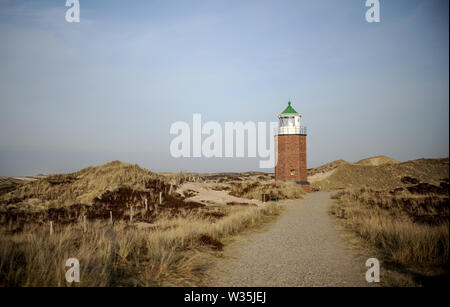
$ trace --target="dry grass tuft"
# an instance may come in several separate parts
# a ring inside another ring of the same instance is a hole
[[[256,199],[260,201],[262,194],[268,194],[272,193],[278,196],[278,199],[303,199],[306,194],[304,190],[297,184],[293,182],[275,182],[274,180],[266,181],[260,181],[246,180],[248,181],[230,182],[230,190],[229,194],[234,196],[241,197],[249,199]]]

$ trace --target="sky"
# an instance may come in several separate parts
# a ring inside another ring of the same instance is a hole
[[[267,122],[275,121],[291,99],[293,107],[302,115],[302,124],[308,127],[307,145],[308,167],[314,167],[340,158],[352,162],[375,155],[386,155],[401,161],[423,158],[449,157],[449,0],[380,0],[380,23],[367,23],[365,0],[269,0],[221,0],[159,1],[80,0],[80,23],[67,23],[65,0],[0,0],[0,176],[17,176],[69,172],[114,160],[135,163],[154,171],[181,171],[208,172],[260,170],[258,158],[172,158],[169,147],[174,136],[169,133],[172,123],[183,120],[191,125],[193,113],[201,113],[203,121],[230,122],[242,121]]]

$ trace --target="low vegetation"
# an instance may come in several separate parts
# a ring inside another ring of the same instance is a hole
[[[308,170],[308,175],[312,183],[312,190],[338,191],[334,195],[336,202],[331,211],[347,228],[351,230],[367,245],[377,249],[383,259],[383,265],[392,285],[426,285],[434,282],[439,283],[443,279],[448,278],[449,250],[449,210],[448,197],[449,159],[421,159],[404,162],[400,162],[385,156],[378,156],[361,160],[355,163],[339,160]]]
[[[220,218],[204,216],[192,211],[176,217],[167,215],[161,217],[154,223],[141,226],[120,220],[112,226],[105,221],[98,220],[90,222],[85,233],[82,224],[56,225],[53,235],[49,235],[49,225],[33,225],[15,234],[14,229],[6,225],[1,228],[0,245],[0,286],[65,286],[65,262],[69,258],[77,258],[80,262],[80,286],[166,286],[195,285],[200,283],[203,270],[210,260],[209,254],[221,249],[224,241],[244,230],[252,228],[280,213],[280,207],[274,203],[259,207],[250,207],[236,206],[228,207]]]
[[[364,188],[341,191],[334,195],[337,201],[331,212],[342,221],[345,226],[352,230],[361,238],[370,245],[377,248],[383,257],[385,262],[392,264],[395,270],[400,271],[413,278],[413,284],[425,284],[424,280],[442,279],[442,276],[448,276],[449,254],[449,231],[448,178],[444,179],[437,185],[421,183],[418,179],[406,176],[401,179],[403,186],[390,189],[377,190],[370,188]]]
[[[303,192],[293,192],[289,185],[274,185],[272,175],[263,173],[212,174],[208,175],[179,173],[165,174],[154,173],[134,165],[115,161],[99,166],[86,168],[78,172],[37,177],[32,180],[10,184],[0,194],[0,286],[69,286],[65,280],[65,261],[69,258],[76,258],[80,261],[81,281],[78,286],[163,286],[200,285],[205,267],[220,253],[224,245],[240,232],[257,227],[280,213],[281,207],[274,203],[258,205],[244,201],[250,198],[260,199],[264,189],[270,189],[286,198],[303,197]],[[223,186],[229,192],[244,197],[228,203],[202,203],[191,200],[199,192],[187,190],[179,194],[176,189],[186,182],[193,182],[202,186],[204,182]]]
[[[262,194],[272,194],[277,196],[279,200],[286,199],[303,199],[306,194],[303,189],[299,188],[298,184],[291,182],[277,182],[273,181],[263,182],[254,180],[252,181],[232,182],[229,190],[231,195],[250,199],[261,199]]]
[[[118,190],[119,188],[130,187],[137,191],[143,191],[155,193],[157,189],[167,192],[171,185],[179,184],[181,180],[186,179],[183,174],[162,175],[145,169],[138,166],[118,161],[113,161],[100,166],[88,167],[77,172],[66,174],[57,174],[46,176],[19,186],[13,190],[0,196],[0,203],[13,204],[20,207],[27,207],[31,202],[31,210],[36,210],[54,207],[68,206],[76,204],[91,204],[96,197],[101,197],[105,192]]]

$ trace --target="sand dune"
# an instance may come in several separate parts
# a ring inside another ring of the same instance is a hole
[[[369,158],[363,159],[355,163],[355,164],[360,165],[366,165],[377,166],[387,164],[395,164],[400,163],[400,162],[392,158],[382,155],[378,156],[377,156]]]
[[[350,163],[341,159],[324,165],[320,167],[308,170],[308,179],[312,184],[313,189],[332,190],[347,188],[355,188],[369,186],[375,189],[395,188],[396,187],[404,186],[402,179],[406,177],[416,178],[419,182],[425,182],[439,185],[442,178],[448,178],[449,170],[449,159],[421,159],[404,162],[399,162],[386,156],[380,156],[371,158],[364,159],[355,163]]]

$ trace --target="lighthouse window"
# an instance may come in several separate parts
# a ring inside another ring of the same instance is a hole
[[[295,169],[291,169],[290,174],[291,172],[291,176],[295,175]]]
[[[290,126],[294,126],[294,117],[289,117],[288,125]]]

